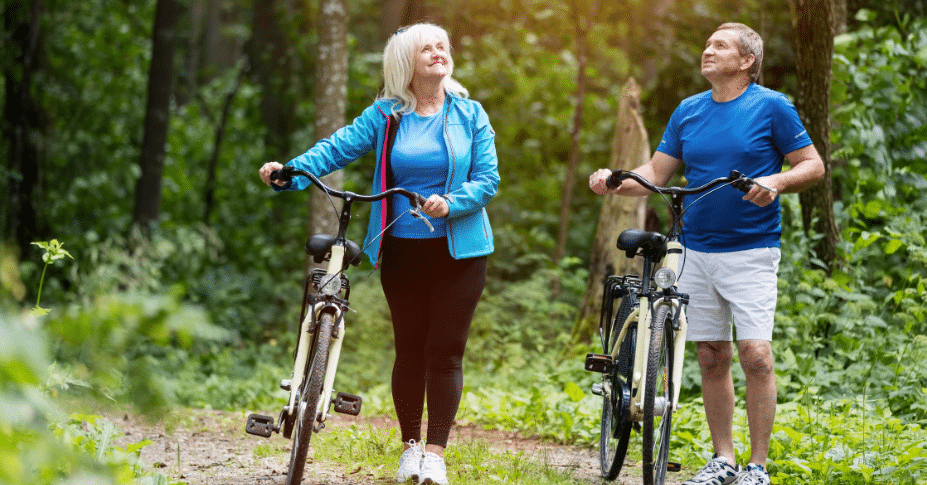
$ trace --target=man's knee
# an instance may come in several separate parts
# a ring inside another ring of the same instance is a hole
[[[739,347],[739,357],[742,369],[748,377],[755,377],[764,378],[774,374],[774,362],[770,342],[762,340],[745,340],[738,343]]]
[[[733,355],[733,351],[731,342],[719,341],[701,341],[697,343],[697,351],[698,361],[703,375],[713,376],[720,375],[726,375],[729,371],[732,361]]]

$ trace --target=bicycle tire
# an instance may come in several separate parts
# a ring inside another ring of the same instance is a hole
[[[643,453],[643,485],[663,485],[667,471],[672,421],[673,384],[672,377],[672,364],[673,358],[674,334],[670,305],[659,305],[652,321],[652,329],[647,364],[644,399],[644,419],[642,429]],[[662,403],[662,412],[657,416],[655,406],[658,394]]]
[[[627,419],[630,405],[630,399],[623,399],[620,393],[630,388],[629,371],[624,376],[619,370],[622,366],[617,364],[624,362],[623,368],[633,369],[634,351],[634,343],[637,337],[637,326],[629,328],[612,372],[603,378],[611,380],[611,394],[603,397],[603,407],[600,434],[600,465],[603,478],[609,481],[615,480],[621,472],[627,451],[631,430],[634,424]]]
[[[316,332],[310,367],[307,374],[308,378],[300,394],[300,402],[298,414],[293,431],[293,443],[287,477],[286,485],[299,485],[302,480],[310,442],[316,418],[316,413],[321,395],[326,370],[333,323],[333,315],[324,312],[320,317],[318,328]]]

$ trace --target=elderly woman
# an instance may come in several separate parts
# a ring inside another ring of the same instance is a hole
[[[396,352],[392,376],[392,391],[404,446],[396,481],[448,484],[443,454],[462,394],[462,359],[476,306],[485,285],[487,257],[495,249],[485,207],[496,192],[499,179],[493,129],[480,103],[467,99],[468,91],[451,77],[453,67],[448,34],[443,28],[430,24],[418,24],[400,30],[388,40],[383,56],[384,88],[378,99],[350,124],[287,163],[320,176],[336,171],[373,149],[379,161],[373,175],[373,193],[380,193],[391,187],[403,187],[427,197],[423,209],[435,229],[433,233],[412,217],[399,217],[410,208],[408,199],[398,195],[373,206],[365,243],[369,260],[381,266],[381,282],[391,313]],[[277,190],[300,190],[309,184],[302,178],[284,184],[270,181],[270,173],[283,167],[272,161],[260,167],[260,179]],[[422,417],[426,395],[428,404],[427,444],[421,441]]]

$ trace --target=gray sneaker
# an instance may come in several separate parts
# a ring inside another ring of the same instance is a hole
[[[425,452],[423,456],[418,485],[426,484],[448,485],[448,480],[446,474],[446,467],[444,458],[434,453],[429,452]]]
[[[726,485],[733,484],[740,476],[740,467],[735,464],[733,466],[723,457],[715,454],[712,460],[707,463],[694,477],[684,482],[683,485]]]
[[[423,451],[419,444],[413,440],[409,441],[410,448],[406,449],[400,457],[399,466],[396,477],[396,483],[402,483],[411,480],[418,483],[420,473]]]
[[[741,474],[738,485],[770,485],[771,482],[768,474],[763,466],[752,463],[751,462]]]

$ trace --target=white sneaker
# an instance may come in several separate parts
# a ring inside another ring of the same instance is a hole
[[[423,456],[420,475],[419,476],[419,485],[424,484],[448,485],[448,480],[446,474],[446,465],[443,457],[431,452],[425,452]]]
[[[417,482],[419,478],[423,453],[422,449],[414,439],[409,441],[410,448],[406,449],[400,457],[399,466],[396,477],[396,483],[402,483],[410,480]]]
[[[732,466],[725,458],[715,454],[712,460],[707,463],[698,473],[695,477],[684,482],[683,485],[726,485],[735,483],[740,477],[740,468],[736,464]]]

